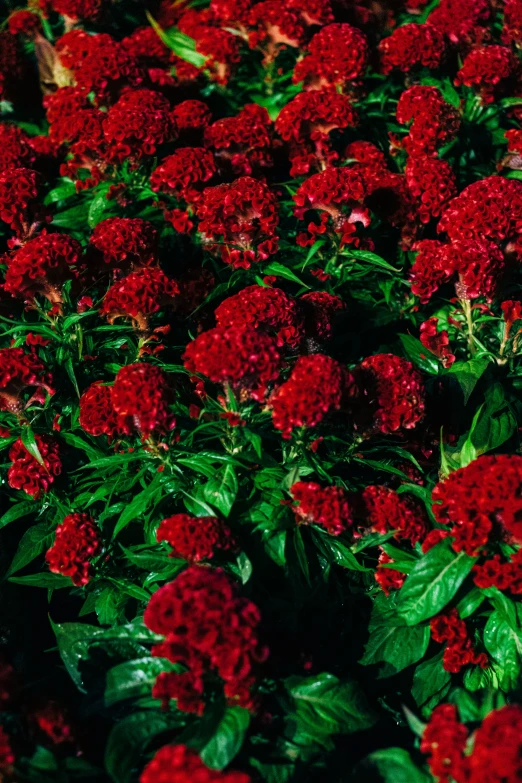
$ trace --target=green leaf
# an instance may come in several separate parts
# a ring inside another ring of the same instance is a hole
[[[121,513],[115,526],[113,534],[113,539],[133,520],[143,514],[151,503],[156,500],[156,496],[161,490],[160,486],[161,482],[160,474],[157,474],[154,478],[149,486],[135,496],[130,503],[126,505],[124,509]]]
[[[407,334],[398,334],[405,352],[410,361],[420,369],[425,372],[435,375],[439,373],[439,362],[422,344],[417,338]]]
[[[49,589],[58,589],[67,587],[69,588],[73,586],[70,578],[58,574],[50,573],[40,573],[17,577],[9,577],[9,581],[19,584],[34,587],[39,587]]]
[[[376,751],[370,755],[356,766],[351,780],[355,783],[378,783],[382,781],[386,783],[429,783],[432,778],[415,765],[407,751],[401,748],[392,747]]]
[[[287,279],[299,284],[303,287],[309,289],[310,287],[303,282],[293,271],[281,263],[276,261],[271,261],[268,265],[264,267],[264,273],[273,275]]]
[[[200,751],[201,758],[206,765],[212,769],[221,770],[231,762],[240,750],[250,723],[250,715],[248,710],[235,706],[226,708],[213,736],[209,741]]]
[[[312,537],[314,542],[322,554],[328,562],[333,563],[349,570],[364,572],[369,572],[374,570],[361,564],[360,564],[350,548],[344,544],[336,537],[330,536],[318,530],[312,530]]]
[[[91,201],[88,212],[87,220],[89,228],[93,229],[102,220],[104,212],[109,203],[105,193],[95,196]]]
[[[164,671],[175,671],[177,667],[165,659],[156,657],[145,657],[123,662],[110,669],[106,676],[106,684],[104,697],[106,706],[110,706],[121,701],[150,695],[157,676]]]
[[[486,390],[486,404],[482,407],[473,431],[470,435],[470,439],[476,450],[477,457],[500,446],[508,440],[517,430],[517,420],[509,403],[505,398],[504,389],[500,383],[494,383]]]
[[[470,572],[476,560],[463,552],[455,554],[448,541],[444,540],[427,552],[416,564],[400,590],[397,608],[398,613],[408,625],[416,625],[432,617],[442,610],[454,596],[461,585]]]
[[[238,482],[235,470],[232,465],[228,464],[218,470],[214,477],[209,480],[203,487],[203,496],[206,501],[212,505],[226,517],[228,517],[236,498],[238,491]]]
[[[45,465],[43,458],[40,452],[33,432],[30,426],[23,426],[21,432],[21,440],[24,446],[29,453],[41,466]]]
[[[345,254],[358,260],[367,262],[369,265],[384,269],[396,273],[400,271],[394,267],[388,262],[380,256],[373,252],[369,251],[349,248],[351,249],[345,250]]]
[[[196,51],[196,42],[188,36],[176,30],[164,31],[147,10],[146,15],[151,25],[164,44],[173,51],[175,55],[198,68],[202,68],[206,62],[206,57]]]
[[[368,704],[367,700],[358,683],[350,680],[342,681],[327,672],[310,678],[290,677],[285,684],[295,704],[295,719],[304,732],[314,738],[318,738],[335,734],[346,734],[369,728],[375,723],[376,717]]]
[[[47,523],[41,523],[28,529],[21,538],[16,552],[7,573],[8,576],[22,568],[37,557],[47,548],[51,545],[54,537],[54,532],[50,532]]]
[[[36,513],[39,509],[38,504],[33,501],[21,501],[11,506],[0,518],[0,529],[4,527],[13,521],[28,515],[32,513]]]
[[[98,621],[101,625],[111,625],[117,622],[119,616],[121,604],[121,592],[118,587],[112,585],[108,585],[96,596],[95,609],[97,615]]]
[[[464,404],[466,405],[477,383],[490,363],[488,358],[484,357],[479,359],[472,359],[468,361],[456,361],[447,372],[448,376],[455,377],[462,391],[464,399]]]
[[[150,742],[156,737],[172,729],[179,721],[175,715],[158,711],[142,711],[128,715],[117,723],[112,730],[108,739],[105,752],[105,765],[107,772],[114,783],[129,783],[132,777],[133,768],[137,766],[143,753]]]
[[[443,668],[443,649],[437,655],[430,659],[421,663],[416,667],[413,679],[412,694],[418,706],[422,706],[445,687],[451,681],[451,675]]]
[[[421,659],[426,652],[430,639],[430,630],[428,626],[421,626],[411,627],[395,624],[397,625],[379,625],[372,630],[368,641],[366,645],[364,654],[360,661],[361,665],[368,665],[380,663],[385,663],[378,675],[380,679],[392,676]]]
[[[494,669],[499,679],[501,688],[506,691],[519,687],[522,668],[522,632],[519,627],[513,628],[499,611],[494,611],[489,618],[484,631],[484,644],[487,651],[493,660]]]

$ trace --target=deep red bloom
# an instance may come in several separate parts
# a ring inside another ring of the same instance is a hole
[[[453,548],[457,551],[463,550],[471,555],[487,543],[491,533],[510,536],[518,541],[522,539],[522,523],[520,519],[522,515],[522,457],[515,455],[483,455],[465,467],[452,472],[445,480],[438,483],[433,490],[433,511],[438,522],[453,526],[450,534],[454,537]]]
[[[417,213],[422,223],[428,223],[431,218],[439,217],[447,204],[456,194],[456,176],[450,164],[443,160],[426,156],[413,156],[408,158],[405,170],[406,182],[411,193],[418,200]]]
[[[219,251],[222,261],[238,268],[247,268],[254,262],[265,259],[277,251],[277,238],[276,231],[279,222],[276,197],[263,182],[249,177],[241,177],[232,183],[206,188],[197,206],[197,214],[199,218],[199,230],[205,244],[212,250]]]
[[[258,630],[260,615],[256,605],[240,596],[237,585],[220,569],[215,570],[202,566],[191,566],[172,582],[162,587],[153,594],[145,611],[144,619],[146,626],[156,633],[165,635],[165,641],[153,647],[153,655],[167,658],[175,663],[183,663],[194,677],[200,677],[205,673],[215,672],[224,682],[224,690],[226,698],[245,707],[253,708],[253,689],[256,683],[256,673],[258,664],[266,659],[268,651],[259,641]]]
[[[359,163],[370,165],[384,169],[386,168],[386,158],[383,152],[371,142],[362,140],[358,140],[347,145],[345,149],[343,157],[346,159],[353,159]]]
[[[487,656],[483,653],[476,653],[465,623],[460,617],[456,608],[452,608],[438,615],[431,620],[430,625],[432,638],[439,643],[447,643],[443,656],[443,665],[445,670],[456,674],[464,667],[468,665],[476,665],[486,669],[488,662]]]
[[[271,395],[270,404],[275,428],[282,431],[282,438],[290,438],[293,430],[302,427],[309,428],[317,426],[327,415],[339,410],[343,399],[352,382],[351,376],[343,366],[333,359],[323,354],[316,354],[306,357],[299,357],[288,379]]]
[[[79,423],[83,430],[93,436],[98,436],[103,434],[107,435],[110,441],[115,435],[117,431],[117,425],[115,413],[112,408],[111,393],[111,387],[103,385],[99,382],[95,382],[84,392],[80,398],[80,402]]]
[[[91,561],[99,552],[101,548],[101,541],[99,528],[89,514],[81,513],[74,513],[65,517],[56,529],[56,535],[54,545],[46,552],[46,561],[51,572],[70,577],[74,585],[81,586],[88,584],[91,574]]]
[[[466,783],[468,779],[468,773],[467,760],[464,754],[469,733],[466,727],[458,721],[457,709],[454,705],[443,704],[438,706],[433,710],[429,722],[424,730],[420,748],[422,752],[429,755],[428,763],[431,773],[441,783],[449,783],[450,779],[460,783]]]
[[[452,43],[469,44],[481,41],[488,32],[484,25],[488,22],[491,12],[491,6],[488,0],[441,0],[437,7],[432,10],[428,17],[428,22],[445,35]]]
[[[454,363],[456,356],[450,352],[449,344],[449,338],[447,330],[437,331],[438,317],[432,317],[420,325],[420,341],[427,349],[441,360],[444,367],[448,368]]]
[[[401,429],[413,429],[424,417],[424,399],[425,393],[421,375],[410,362],[392,354],[378,354],[367,358],[353,371],[358,389],[358,396],[355,401],[354,416],[357,426],[365,428],[369,414],[372,427],[386,435]]]
[[[461,120],[459,111],[453,106],[447,103],[440,92],[436,87],[423,85],[414,85],[402,93],[398,101],[396,115],[398,122],[402,124],[411,123],[409,134],[400,141],[400,145],[411,155],[425,154],[434,155],[437,149],[449,143],[456,135],[459,129]]]
[[[157,677],[152,690],[152,697],[161,700],[162,709],[168,709],[171,700],[175,700],[177,709],[183,712],[195,714],[202,717],[205,707],[204,696],[204,683],[202,677],[193,675],[190,671],[179,673],[169,671],[160,673]]]
[[[45,402],[45,392],[51,396],[56,392],[52,387],[53,379],[35,353],[26,354],[22,348],[1,348],[0,353],[0,409],[14,413],[19,413],[34,401]],[[24,402],[21,398],[22,393],[30,387],[36,387],[28,400]]]
[[[331,486],[323,487],[316,482],[296,482],[289,490],[297,504],[294,508],[298,521],[302,523],[311,523],[323,526],[330,535],[336,536],[352,528],[354,524],[354,516],[349,494],[343,487]]]
[[[117,373],[114,384],[111,388],[111,403],[116,416],[118,430],[127,435],[137,431],[145,438],[154,433],[165,433],[173,429],[175,425],[175,419],[169,408],[173,395],[173,391],[169,378],[158,366],[142,363],[136,363],[121,368]]]
[[[279,377],[281,359],[275,338],[266,333],[247,326],[220,327],[204,332],[188,345],[183,358],[186,368],[192,372],[198,372],[208,377],[212,382],[225,384],[229,383],[236,388],[259,400],[265,397],[268,384]]]
[[[287,7],[299,13],[305,24],[309,26],[314,25],[326,25],[334,22],[334,17],[331,6],[330,0],[288,0]]]
[[[30,167],[34,165],[37,156],[30,143],[30,137],[20,128],[13,124],[7,123],[0,123],[0,172],[9,168]]]
[[[212,152],[198,147],[183,147],[177,149],[173,154],[164,158],[156,169],[152,172],[150,180],[152,191],[174,195],[190,204],[195,204],[200,199],[202,191],[205,185],[216,173],[216,166]]]
[[[0,173],[0,220],[8,225],[20,238],[29,230],[32,218],[32,208],[38,195],[38,185],[40,177],[36,171],[25,168],[11,168]]]
[[[173,304],[173,300],[179,293],[179,288],[176,282],[168,278],[159,267],[145,267],[139,269],[114,283],[107,292],[104,298],[100,313],[108,319],[109,323],[113,323],[116,318],[125,317],[130,317],[140,330],[147,330],[149,317],[165,306]]]
[[[253,285],[226,299],[219,305],[215,312],[216,321],[218,326],[224,329],[244,325],[254,329],[261,329],[277,336],[277,343],[279,347],[286,345],[297,347],[304,337],[304,328],[303,317],[295,300],[280,289]]]
[[[100,16],[103,10],[104,0],[51,0],[52,7],[56,12],[76,21],[80,19],[83,20],[96,21]]]
[[[39,498],[42,492],[46,493],[54,482],[56,476],[60,475],[62,468],[62,463],[60,459],[58,443],[45,435],[35,435],[35,441],[43,461],[43,465],[38,462],[27,450],[20,439],[15,442],[9,452],[9,458],[12,463],[8,471],[8,485],[14,489],[22,490],[35,499]]]
[[[221,772],[212,770],[205,766],[195,751],[183,745],[168,745],[157,751],[153,759],[146,766],[140,777],[140,783],[192,783],[251,783],[248,775],[238,772]]]
[[[146,89],[141,89],[127,92],[110,108],[103,123],[103,132],[107,147],[106,156],[110,161],[120,163],[128,159],[135,162],[146,156],[153,156],[160,146],[176,138],[177,132],[175,121],[171,112],[169,101],[159,93]]]
[[[212,559],[217,551],[237,550],[237,544],[229,527],[221,520],[216,517],[194,517],[187,514],[177,514],[162,521],[157,529],[156,536],[158,542],[166,541],[173,548],[170,556],[183,558],[191,563]]]
[[[36,14],[29,10],[19,10],[19,11],[12,12],[8,18],[8,30],[13,35],[21,35],[31,39],[35,37],[35,35],[41,32],[41,24],[40,17]]]
[[[106,219],[97,224],[90,238],[90,244],[96,248],[102,254],[103,262],[118,270],[128,270],[132,268],[152,265],[156,263],[157,255],[157,234],[152,224],[139,218],[116,218]]]
[[[505,0],[503,9],[504,13],[502,36],[502,40],[507,44],[514,43],[519,47],[522,42],[522,0]]]
[[[5,290],[15,296],[31,302],[37,294],[43,296],[54,304],[60,304],[62,300],[61,289],[66,280],[73,280],[78,277],[83,255],[81,246],[78,241],[65,234],[41,234],[27,242],[6,259],[8,264],[5,279]]]
[[[444,36],[433,26],[429,24],[412,24],[402,25],[395,29],[389,37],[383,39],[379,44],[382,72],[386,74],[396,70],[406,73],[417,67],[436,68],[440,65],[445,51]]]
[[[399,590],[405,582],[406,575],[395,569],[389,568],[386,566],[395,562],[386,552],[381,551],[378,561],[378,566],[374,576],[376,581],[387,596],[394,590]]]
[[[122,40],[122,44],[129,54],[134,58],[147,65],[167,66],[171,63],[172,57],[172,52],[163,42],[152,27],[138,27],[131,34]]]
[[[514,783],[522,778],[522,708],[517,704],[509,704],[489,713],[483,720],[475,735],[472,754],[469,760],[470,783]]]
[[[383,534],[391,530],[396,530],[394,538],[409,540],[412,546],[424,537],[427,529],[427,522],[426,517],[421,507],[411,496],[398,494],[395,490],[382,486],[376,486],[372,485],[365,488],[361,496],[364,517],[366,525],[376,532]]]
[[[427,534],[422,542],[422,549],[423,553],[426,553],[432,548],[449,536],[449,531],[440,528],[433,529]]]
[[[363,78],[368,64],[369,54],[369,48],[366,37],[362,31],[345,23],[335,23],[324,27],[312,37],[308,47],[309,54],[299,61],[295,67],[293,79],[294,83],[304,81],[305,87],[316,89],[324,87],[334,87],[347,88],[352,83]]]
[[[202,131],[210,125],[212,117],[211,111],[205,103],[199,100],[186,100],[175,106],[172,112],[176,122],[180,134],[186,132],[189,139],[193,137],[195,131]]]
[[[273,165],[271,150],[272,143],[271,130],[272,124],[266,109],[256,104],[246,104],[236,116],[223,118],[208,126],[204,132],[204,140],[205,146],[212,148],[215,152],[217,163],[226,171],[228,167],[236,176],[243,175],[251,175],[254,170],[261,170]]]
[[[327,341],[331,336],[335,320],[336,314],[346,309],[345,303],[338,297],[327,292],[315,291],[303,295],[298,299],[304,306],[306,336],[319,341]]]
[[[43,706],[31,712],[30,717],[31,721],[35,724],[39,731],[44,734],[46,739],[51,741],[55,745],[74,742],[74,733],[68,716],[63,707],[55,701],[49,701]]]
[[[456,85],[463,85],[477,88],[484,103],[492,103],[497,95],[508,86],[508,80],[513,80],[519,72],[519,63],[518,59],[509,48],[497,45],[490,45],[476,48],[471,51],[464,60],[462,67],[457,74],[455,81]]]
[[[253,49],[259,47],[265,52],[265,62],[269,62],[275,58],[280,48],[290,47],[297,48],[305,42],[305,29],[302,19],[296,11],[289,8],[280,0],[263,0],[253,5],[248,18],[248,26],[253,29],[248,36],[249,46]]]
[[[210,8],[213,18],[220,24],[228,27],[239,24],[243,27],[248,24],[248,20],[252,5],[251,0],[211,0],[210,4]]]

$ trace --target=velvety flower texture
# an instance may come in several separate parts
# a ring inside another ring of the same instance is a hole
[[[403,92],[398,100],[396,115],[397,121],[402,124],[411,123],[408,135],[400,140],[400,144],[411,155],[425,154],[434,155],[437,149],[449,143],[456,135],[459,129],[461,120],[459,110],[446,102],[441,93],[436,87],[423,85],[414,85]]]
[[[522,778],[522,708],[517,704],[509,704],[489,713],[483,720],[475,735],[472,754],[469,760],[470,783],[515,783]]]
[[[175,121],[171,113],[169,101],[162,95],[151,90],[142,89],[127,92],[110,108],[103,123],[103,132],[107,147],[107,156],[109,160],[120,163],[128,159],[138,162],[142,157],[154,155],[160,146],[176,138],[177,132]]]
[[[80,19],[94,21],[98,19],[103,9],[104,0],[51,0],[52,6],[55,11],[76,21]]]
[[[9,458],[12,463],[8,471],[8,485],[14,489],[22,490],[27,494],[36,499],[49,490],[50,486],[54,483],[56,477],[60,475],[62,468],[58,443],[47,435],[35,435],[35,441],[43,461],[42,465],[29,453],[20,439],[15,442],[9,452]]]
[[[83,254],[81,246],[76,240],[66,234],[41,234],[26,243],[7,258],[8,267],[6,272],[4,289],[10,293],[27,301],[32,301],[35,295],[42,295],[55,305],[62,302],[61,288],[64,282],[78,277]]]
[[[157,254],[157,234],[152,224],[139,218],[108,218],[97,224],[90,238],[90,244],[100,252],[104,263],[116,269],[128,270],[133,267],[149,266],[156,262]]]
[[[457,74],[455,84],[478,88],[483,102],[491,104],[508,79],[514,79],[519,70],[519,61],[509,48],[495,45],[474,48],[464,60],[462,67]]]
[[[430,13],[427,21],[445,35],[452,44],[468,45],[482,41],[488,30],[483,25],[488,22],[491,12],[491,4],[486,0],[442,0]]]
[[[303,316],[299,309],[298,302],[280,289],[253,285],[246,288],[223,301],[215,311],[216,320],[218,327],[227,328],[243,325],[257,329],[261,329],[277,336],[278,347],[285,345],[296,348],[304,337],[304,329]]]
[[[417,67],[436,68],[440,65],[445,51],[444,39],[441,33],[434,26],[427,24],[406,24],[395,29],[391,36],[383,39],[379,44],[382,72],[386,74],[396,70],[406,73]]]
[[[432,218],[439,217],[447,203],[455,196],[457,191],[455,174],[450,164],[443,160],[426,156],[413,156],[408,159],[405,170],[406,182],[411,193],[418,201],[417,213],[421,223],[428,223]]]
[[[354,417],[358,426],[364,428],[369,414],[371,418],[371,426],[385,435],[403,429],[413,429],[424,417],[424,400],[425,392],[421,375],[410,362],[392,354],[378,354],[367,358],[353,371],[358,389],[358,394],[355,400]]]
[[[460,783],[467,781],[467,764],[464,753],[469,733],[466,727],[458,721],[457,709],[454,705],[446,704],[441,704],[434,709],[423,733],[420,749],[424,753],[429,755],[428,763],[431,773],[441,783],[449,783],[450,779]]]
[[[447,330],[438,331],[437,327],[438,321],[438,317],[432,317],[420,325],[420,330],[419,339],[423,346],[441,360],[444,367],[449,368],[454,362],[456,357],[451,352],[449,345],[449,338]]]
[[[226,173],[228,168],[236,175],[251,175],[273,165],[272,152],[272,123],[266,109],[256,104],[246,104],[236,116],[223,118],[218,120],[204,130],[204,140],[205,146],[213,150],[220,169]]]
[[[250,601],[240,596],[237,585],[220,569],[215,570],[204,566],[191,566],[172,582],[163,586],[153,594],[145,611],[144,619],[146,626],[156,633],[164,635],[166,639],[153,647],[152,654],[186,666],[196,686],[204,674],[215,672],[224,682],[224,694],[229,701],[251,709],[254,703],[253,689],[255,685],[258,665],[266,659],[268,651],[260,642],[258,632],[260,617],[257,607]],[[172,681],[184,676],[170,673]]]
[[[281,361],[276,339],[268,334],[245,325],[227,328],[217,327],[201,334],[187,346],[183,359],[186,368],[191,371],[201,373],[216,383],[229,384],[257,400],[262,400],[266,393],[268,384],[278,379]]]
[[[427,529],[427,523],[426,516],[421,507],[411,496],[398,494],[395,490],[382,486],[376,486],[372,485],[365,488],[361,496],[364,518],[366,525],[376,532],[383,534],[391,530],[395,531],[395,538],[408,540],[413,546],[424,537]]]
[[[158,750],[153,758],[144,769],[140,777],[140,783],[250,783],[250,777],[243,773],[230,771],[222,772],[210,769],[205,766],[195,751],[183,745],[167,745]]]
[[[165,306],[173,304],[175,298],[179,293],[179,288],[176,282],[168,278],[159,267],[139,269],[126,277],[114,283],[105,295],[100,313],[108,318],[109,323],[113,323],[116,318],[125,317],[130,317],[141,331],[148,330],[148,318]]]
[[[51,572],[70,577],[74,585],[82,586],[88,583],[91,573],[91,560],[97,555],[101,548],[100,531],[90,515],[83,513],[74,513],[65,517],[61,524],[57,526],[54,545],[46,552],[46,561]]]
[[[253,262],[264,260],[277,251],[277,226],[279,221],[275,196],[263,182],[249,177],[242,177],[231,183],[205,189],[197,206],[197,213],[199,220],[199,231],[205,244],[212,250],[218,250],[223,261],[237,268],[248,268]]]
[[[367,67],[369,56],[369,47],[365,36],[360,30],[345,23],[336,23],[324,27],[313,36],[308,46],[309,54],[296,64],[293,78],[294,84],[304,80],[305,87],[317,89],[328,86],[344,88],[349,87],[351,82],[359,80],[363,77]]]
[[[281,430],[282,438],[290,438],[294,429],[302,427],[309,428],[317,426],[329,414],[339,410],[344,396],[348,392],[352,378],[346,369],[335,360],[323,354],[316,354],[306,357],[299,357],[288,379],[272,394],[269,403],[275,428]]]
[[[430,625],[432,638],[438,643],[447,643],[443,655],[443,665],[445,670],[451,673],[457,673],[466,666],[473,665],[487,668],[488,660],[486,654],[476,652],[464,621],[460,617],[456,607],[443,612],[431,620]]]
[[[331,337],[333,330],[337,314],[343,311],[346,307],[345,303],[338,297],[326,292],[314,291],[303,295],[298,299],[304,309],[306,337],[314,340],[325,341]]]
[[[348,492],[341,487],[333,486],[323,487],[315,482],[297,482],[291,487],[290,491],[297,504],[294,509],[298,521],[302,523],[311,523],[323,526],[330,535],[337,536],[353,527],[354,521],[353,509]]]
[[[438,522],[448,525],[452,525],[451,534],[454,538],[453,547],[456,551],[463,551],[473,556],[479,549],[487,544],[491,535],[511,537],[517,541],[522,541],[522,457],[515,455],[499,455],[482,455],[465,467],[452,472],[447,478],[436,485],[432,493],[433,511]]]
[[[374,574],[375,580],[379,585],[383,592],[388,596],[391,591],[398,590],[402,587],[407,576],[399,571],[388,566],[392,565],[395,561],[385,551],[381,550],[378,561],[378,566]]]
[[[168,376],[158,367],[150,364],[138,363],[122,367],[117,373],[114,384],[111,390],[111,402],[116,418],[118,430],[127,435],[138,431],[144,439],[154,433],[163,434],[173,429],[175,425],[175,418],[168,407],[172,401],[173,391]]]
[[[171,155],[163,159],[158,167],[151,174],[151,188],[156,192],[174,195],[190,204],[195,204],[200,198],[204,185],[216,174],[216,168],[213,156],[210,151],[200,148],[183,147],[178,149]]]
[[[113,439],[117,431],[117,425],[116,416],[112,408],[111,393],[111,387],[103,385],[99,382],[95,382],[80,396],[80,403],[79,422],[82,429],[90,435],[97,436],[104,434],[108,437],[109,441]]]
[[[14,124],[6,123],[0,123],[0,172],[10,168],[31,167],[35,164],[36,154],[30,144],[30,137],[20,128]]]
[[[0,172],[0,220],[5,223],[20,237],[28,232],[32,219],[31,209],[38,194],[39,175],[36,171],[25,168],[13,168]]]
[[[22,348],[1,348],[0,353],[0,409],[17,414],[21,414],[24,408],[35,401],[45,403],[46,393],[52,395],[56,392],[52,387],[53,380],[51,374],[47,372],[45,365],[34,353],[25,353]],[[31,393],[25,401],[21,398],[25,389],[31,389]]]
[[[180,557],[191,563],[196,563],[202,560],[210,560],[219,551],[233,551],[237,549],[237,544],[229,527],[223,521],[216,517],[194,517],[188,514],[180,513],[163,520],[160,524],[156,533],[157,542],[166,541],[172,548],[171,557]]]

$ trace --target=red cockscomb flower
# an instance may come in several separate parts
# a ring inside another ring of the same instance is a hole
[[[363,77],[367,67],[369,56],[369,49],[366,37],[359,29],[345,23],[336,23],[324,27],[312,37],[308,47],[309,54],[296,64],[293,79],[294,83],[304,82],[306,88],[319,89],[323,87],[331,87],[348,88]]]
[[[354,515],[349,493],[341,487],[333,486],[323,487],[315,482],[297,482],[291,487],[290,491],[297,505],[293,507],[299,522],[316,524],[324,527],[329,534],[336,536],[352,528],[354,524]]]
[[[171,557],[180,557],[191,563],[212,559],[217,551],[237,551],[237,544],[229,527],[221,520],[216,517],[194,517],[187,514],[177,514],[166,519],[161,522],[156,533],[157,542],[166,541],[172,548]]]
[[[383,534],[391,530],[395,531],[395,538],[408,540],[413,546],[425,535],[427,528],[426,516],[421,507],[411,496],[399,495],[395,490],[382,486],[372,486],[365,487],[361,496],[362,508],[365,524],[374,531]]]
[[[201,193],[205,185],[217,173],[213,155],[211,151],[200,148],[183,147],[178,149],[172,154],[163,159],[158,167],[152,172],[150,180],[152,191],[174,195],[190,204],[196,204],[201,197]]]
[[[88,583],[91,575],[91,561],[99,552],[101,548],[101,542],[99,529],[90,515],[83,513],[74,513],[65,517],[57,527],[54,545],[46,552],[46,561],[51,572],[70,577],[74,585],[83,586]]]
[[[83,430],[92,436],[107,435],[109,441],[113,439],[117,431],[117,427],[116,416],[112,408],[111,386],[106,386],[99,382],[95,382],[81,395],[80,402],[79,423]]]
[[[173,395],[173,389],[168,377],[158,366],[142,363],[123,366],[117,373],[114,384],[111,388],[111,402],[116,418],[118,430],[128,435],[138,431],[144,439],[154,433],[160,434],[167,433],[175,427],[175,418],[169,408]]]
[[[109,265],[116,270],[129,270],[133,267],[141,267],[155,265],[157,257],[157,234],[152,224],[139,218],[116,218],[106,219],[97,224],[90,238],[90,244],[100,252],[104,263]]]
[[[23,348],[0,348],[0,409],[18,414],[26,407],[35,401],[45,403],[45,394],[54,395],[55,391],[52,387],[53,379],[35,353],[25,353]],[[28,400],[24,401],[20,398],[25,389],[36,387],[32,392]]]
[[[230,771],[222,772],[210,769],[203,763],[195,751],[183,745],[168,745],[160,749],[144,769],[140,777],[140,783],[173,783],[174,779],[178,783],[219,783],[250,783],[250,777],[243,773]]]
[[[27,449],[20,439],[15,442],[9,452],[9,458],[12,463],[8,471],[8,485],[14,489],[21,490],[36,499],[49,490],[55,479],[61,473],[62,465],[59,454],[59,447],[56,441],[45,435],[35,435],[35,441],[43,463],[42,465]]]
[[[396,70],[406,73],[415,68],[422,67],[433,69],[438,67],[441,63],[445,50],[444,38],[437,28],[429,24],[412,24],[404,25],[395,29],[391,36],[383,39],[379,45],[382,72],[386,74]]]
[[[168,278],[159,267],[145,267],[134,272],[114,283],[105,295],[100,312],[112,324],[116,318],[127,317],[132,319],[140,330],[146,331],[148,327],[148,319],[163,307],[172,304],[174,299],[179,293],[179,288],[176,282]]]

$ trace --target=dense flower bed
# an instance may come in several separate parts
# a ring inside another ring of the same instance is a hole
[[[219,783],[516,783],[522,779],[522,67],[522,0],[58,0],[5,0],[0,31],[0,571],[0,781],[10,782]]]

